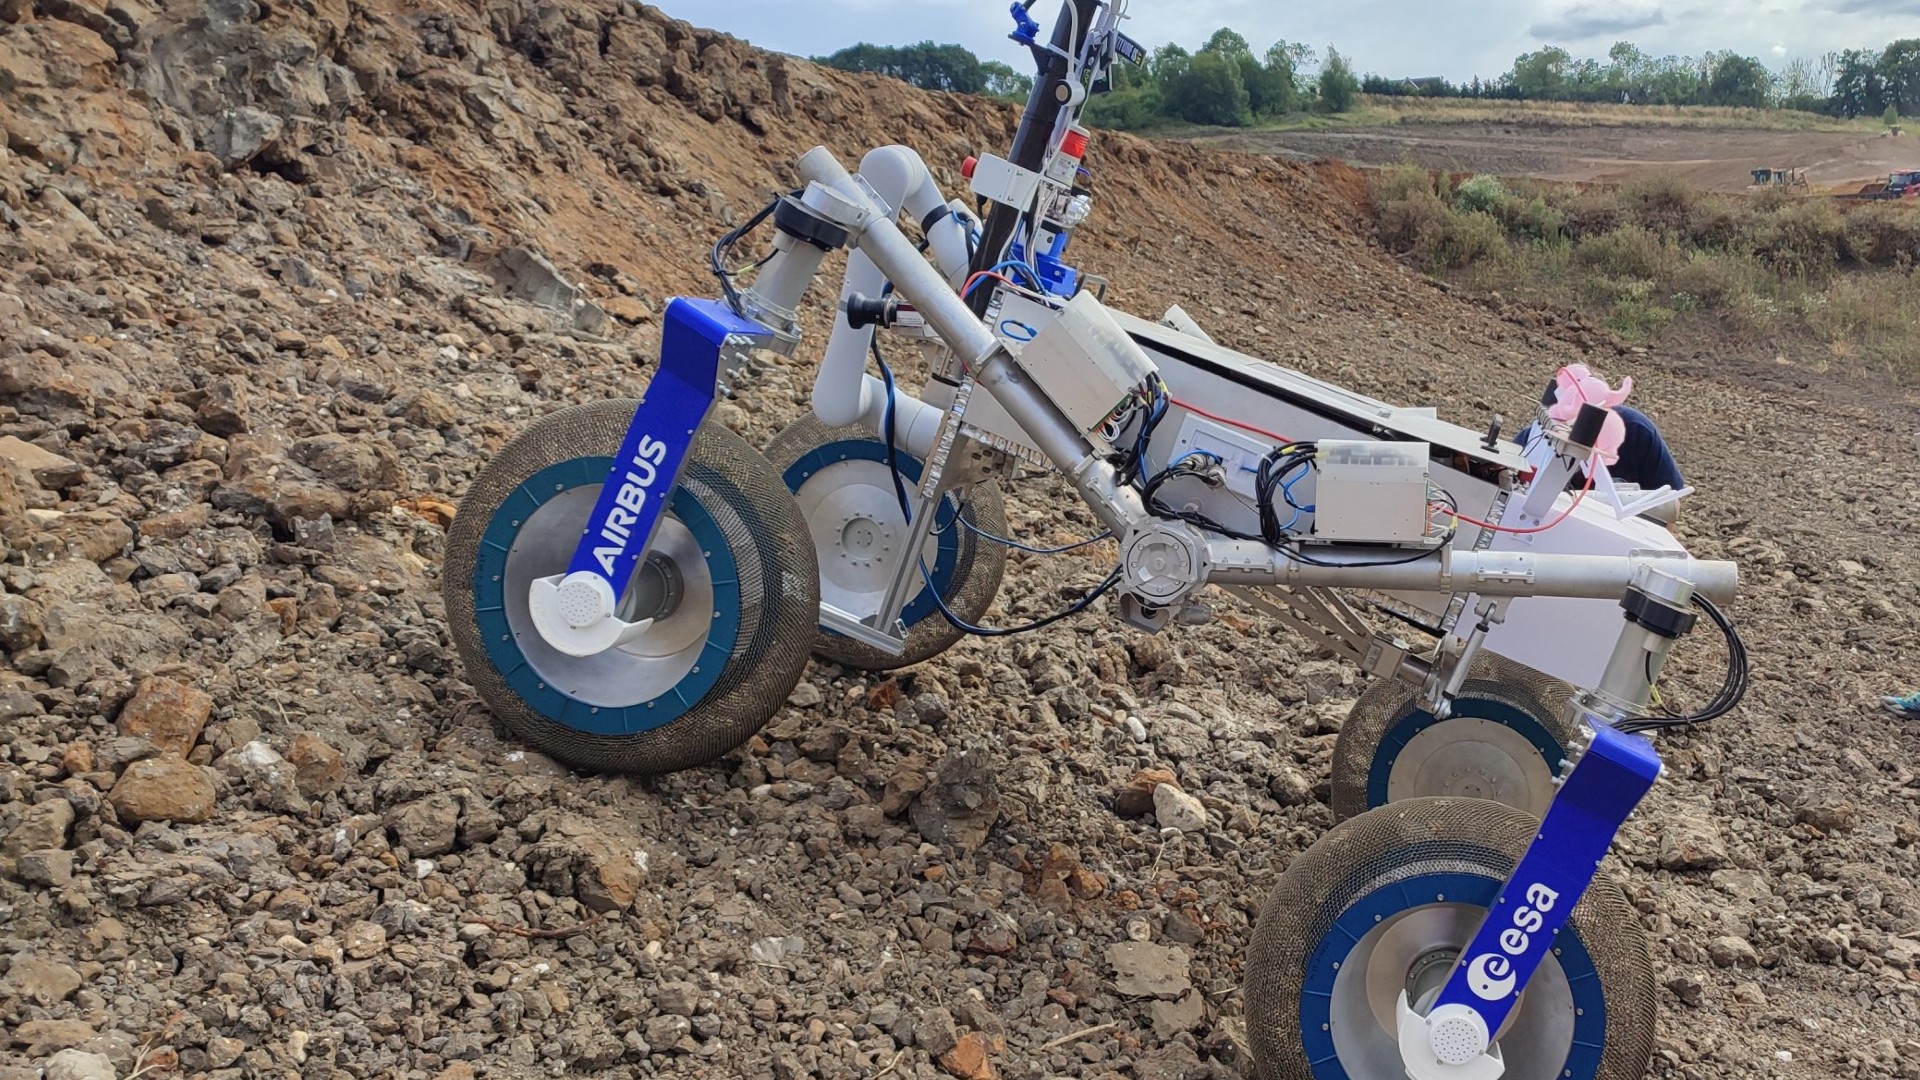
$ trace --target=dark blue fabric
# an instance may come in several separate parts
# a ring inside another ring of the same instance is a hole
[[[1681,470],[1652,420],[1631,406],[1619,405],[1614,410],[1624,422],[1626,431],[1619,452],[1618,460],[1609,470],[1617,481],[1636,485],[1644,490],[1654,490],[1667,485],[1678,491],[1686,486]],[[1517,440],[1524,448],[1535,434],[1535,427],[1531,425],[1522,432]],[[1584,475],[1577,473],[1569,482],[1570,489],[1584,486]]]
[[[1620,449],[1619,460],[1611,469],[1615,477],[1648,490],[1669,486],[1677,490],[1686,486],[1681,471],[1654,423],[1642,413],[1628,406],[1619,405],[1614,410],[1626,423],[1626,434]]]

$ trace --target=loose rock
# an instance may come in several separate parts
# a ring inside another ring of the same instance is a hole
[[[48,1062],[46,1068],[46,1080],[116,1080],[117,1074],[110,1058],[103,1054],[85,1052],[77,1049],[66,1049],[55,1054]]]
[[[155,757],[133,763],[127,767],[109,793],[109,800],[117,814],[126,822],[204,822],[212,816],[216,799],[215,787],[202,769],[178,757]]]
[[[1173,773],[1162,769],[1146,769],[1135,773],[1115,795],[1115,811],[1123,817],[1140,817],[1154,810],[1155,789],[1162,785],[1179,786]]]
[[[1184,948],[1133,941],[1111,944],[1106,951],[1106,957],[1115,974],[1115,988],[1121,994],[1130,996],[1153,997],[1169,1000],[1177,999],[1191,987],[1191,956]]]
[[[34,955],[16,955],[13,959],[4,978],[0,983],[10,993],[32,1001],[41,1006],[51,1006],[66,999],[81,987],[84,981],[79,972],[69,965]]]
[[[1156,819],[1161,827],[1175,829],[1187,833],[1196,833],[1204,831],[1208,823],[1207,811],[1199,799],[1187,794],[1171,784],[1161,783],[1154,788],[1153,797]]]
[[[185,757],[197,741],[211,712],[212,698],[204,692],[169,678],[155,677],[142,681],[132,698],[123,708],[116,724],[122,735],[147,738],[162,752]]]

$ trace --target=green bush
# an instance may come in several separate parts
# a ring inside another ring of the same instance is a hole
[[[1643,226],[1628,224],[1606,233],[1581,240],[1575,250],[1576,262],[1615,280],[1658,281],[1666,277],[1676,259],[1677,251],[1660,236]]]
[[[1629,221],[1615,195],[1600,191],[1583,191],[1574,196],[1564,208],[1567,233],[1574,239],[1581,240],[1610,233]]]
[[[1508,193],[1498,178],[1486,175],[1478,175],[1460,184],[1454,195],[1454,205],[1457,209],[1468,212],[1480,212],[1498,216],[1508,199]]]
[[[1604,299],[1608,310],[1604,321],[1606,326],[1622,337],[1634,341],[1646,341],[1672,324],[1679,313],[1657,301],[1655,283],[1647,279],[1628,280],[1597,284],[1594,291]]]
[[[1674,268],[1667,282],[1668,288],[1676,299],[1676,307],[1693,307],[1709,309],[1724,309],[1734,306],[1753,293],[1758,284],[1754,264],[1748,256],[1695,251],[1688,254],[1687,259]],[[1691,305],[1678,301],[1683,295],[1694,301]]]
[[[1695,247],[1719,251],[1739,250],[1751,229],[1751,213],[1723,198],[1697,205],[1693,214],[1687,238]]]
[[[1805,320],[1842,355],[1854,354],[1869,362],[1898,371],[1912,372],[1920,353],[1920,288],[1891,286],[1884,275],[1838,278],[1818,294],[1822,302],[1805,313]]]
[[[1500,221],[1493,214],[1478,210],[1464,212],[1456,210],[1445,213],[1445,225],[1439,249],[1435,253],[1435,262],[1448,269],[1464,269],[1502,254],[1507,246],[1506,233]]]
[[[1507,202],[1503,221],[1511,235],[1517,239],[1543,244],[1558,244],[1567,238],[1567,218],[1564,212],[1551,205],[1541,195],[1524,202],[1515,197]]]
[[[1408,162],[1380,172],[1374,183],[1376,203],[1383,207],[1393,202],[1406,199],[1418,192],[1435,194],[1435,183],[1433,175],[1423,167]]]
[[[1846,215],[1845,249],[1847,258],[1856,264],[1904,269],[1920,266],[1920,213],[1903,206],[1878,204],[1862,208]]]
[[[1445,238],[1448,226],[1448,209],[1429,188],[1418,188],[1383,203],[1379,221],[1379,232],[1382,243],[1392,252],[1411,256],[1422,264],[1428,263]]]
[[[1406,165],[1377,174],[1374,188],[1381,241],[1422,268],[1478,292],[1498,292],[1518,301],[1572,307],[1630,342],[1708,332],[1723,341],[1779,343],[1920,377],[1920,213],[1900,204],[1869,204],[1844,213],[1834,200],[1770,189],[1750,195],[1718,195],[1691,191],[1667,178],[1651,178],[1614,191],[1473,176],[1456,186],[1418,166]]]
[[[1656,174],[1635,180],[1620,191],[1619,200],[1629,220],[1670,238],[1690,237],[1699,192],[1670,174]]]
[[[1790,202],[1756,222],[1753,229],[1752,244],[1755,254],[1770,263],[1778,274],[1818,280],[1831,275],[1836,269],[1847,240],[1846,224],[1836,205],[1826,200],[1801,199]]]

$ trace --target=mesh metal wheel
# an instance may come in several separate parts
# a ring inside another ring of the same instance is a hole
[[[1397,681],[1376,680],[1353,707],[1336,743],[1331,773],[1332,807],[1337,821],[1386,803],[1412,797],[1445,796],[1491,799],[1543,818],[1575,730],[1566,704],[1574,688],[1485,650],[1474,659],[1448,721],[1439,721],[1417,704],[1417,688]]]
[[[881,440],[863,426],[829,428],[810,413],[775,436],[765,452],[797,500],[815,546],[822,600],[858,618],[876,613],[902,553],[907,529]],[[997,484],[977,483],[966,491],[964,504],[949,494],[922,555],[938,593],[958,619],[977,626],[998,593],[1006,562],[1006,548],[982,538],[957,520],[963,515],[977,530],[1005,536],[1004,504]],[[856,669],[876,671],[901,668],[929,660],[955,644],[964,634],[943,616],[921,578],[916,577],[901,619],[908,629],[903,655],[896,657],[825,629],[819,630],[812,647],[820,657]],[[897,457],[903,479],[911,486],[921,476],[922,462],[902,452]]]
[[[1488,800],[1429,798],[1394,802],[1342,822],[1291,863],[1261,911],[1248,953],[1245,981],[1248,1029],[1259,1080],[1366,1080],[1405,1075],[1396,1043],[1395,1004],[1403,989],[1416,1007],[1431,1001],[1535,834],[1540,819]],[[1507,1065],[1503,1080],[1641,1080],[1650,1064],[1657,1018],[1656,980],[1645,936],[1617,883],[1602,877],[1587,890],[1497,1039]]]
[[[510,733],[569,766],[587,771],[656,774],[698,766],[722,756],[752,736],[779,709],[805,669],[809,629],[817,619],[818,597],[813,551],[793,500],[760,452],[718,424],[703,426],[634,583],[678,598],[650,629],[632,642],[593,657],[571,657],[549,647],[531,624],[527,598],[531,580],[565,570],[638,402],[607,401],[569,407],[542,418],[506,446],[473,483],[449,532],[442,585],[449,624],[470,681]]]

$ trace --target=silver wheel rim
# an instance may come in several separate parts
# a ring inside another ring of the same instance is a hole
[[[674,607],[638,638],[616,649],[590,657],[574,657],[551,648],[534,627],[528,604],[529,585],[537,578],[565,573],[596,501],[600,484],[571,489],[542,504],[519,530],[506,559],[504,577],[506,616],[521,654],[548,685],[571,698],[595,707],[622,708],[657,699],[695,670],[712,625],[714,589],[706,557],[692,533],[671,514],[662,517],[647,556],[669,568],[678,599]],[[634,577],[659,572],[643,560]]]
[[[817,472],[802,483],[796,497],[818,555],[821,602],[858,617],[878,612],[907,541],[908,530],[889,469],[884,463],[857,459],[837,462]],[[930,569],[938,556],[938,537],[929,536],[921,554]],[[926,587],[917,573],[911,579],[904,603],[911,603]]]
[[[1338,1059],[1349,1078],[1402,1076],[1404,1069],[1397,1043],[1396,1001],[1415,972],[1427,971],[1419,985],[1437,988],[1450,968],[1445,959],[1465,948],[1487,913],[1484,908],[1467,904],[1435,903],[1414,907],[1387,917],[1360,940],[1342,961],[1332,992],[1330,1027]],[[1572,1047],[1576,1016],[1570,985],[1556,957],[1549,955],[1537,970],[1496,1039],[1507,1066],[1502,1080],[1553,1080],[1559,1076]]]
[[[1409,741],[1392,763],[1386,792],[1390,803],[1412,798],[1439,796],[1492,800],[1544,817],[1553,795],[1553,774],[1537,748],[1524,735],[1496,721],[1469,717],[1459,717],[1430,725]]]

